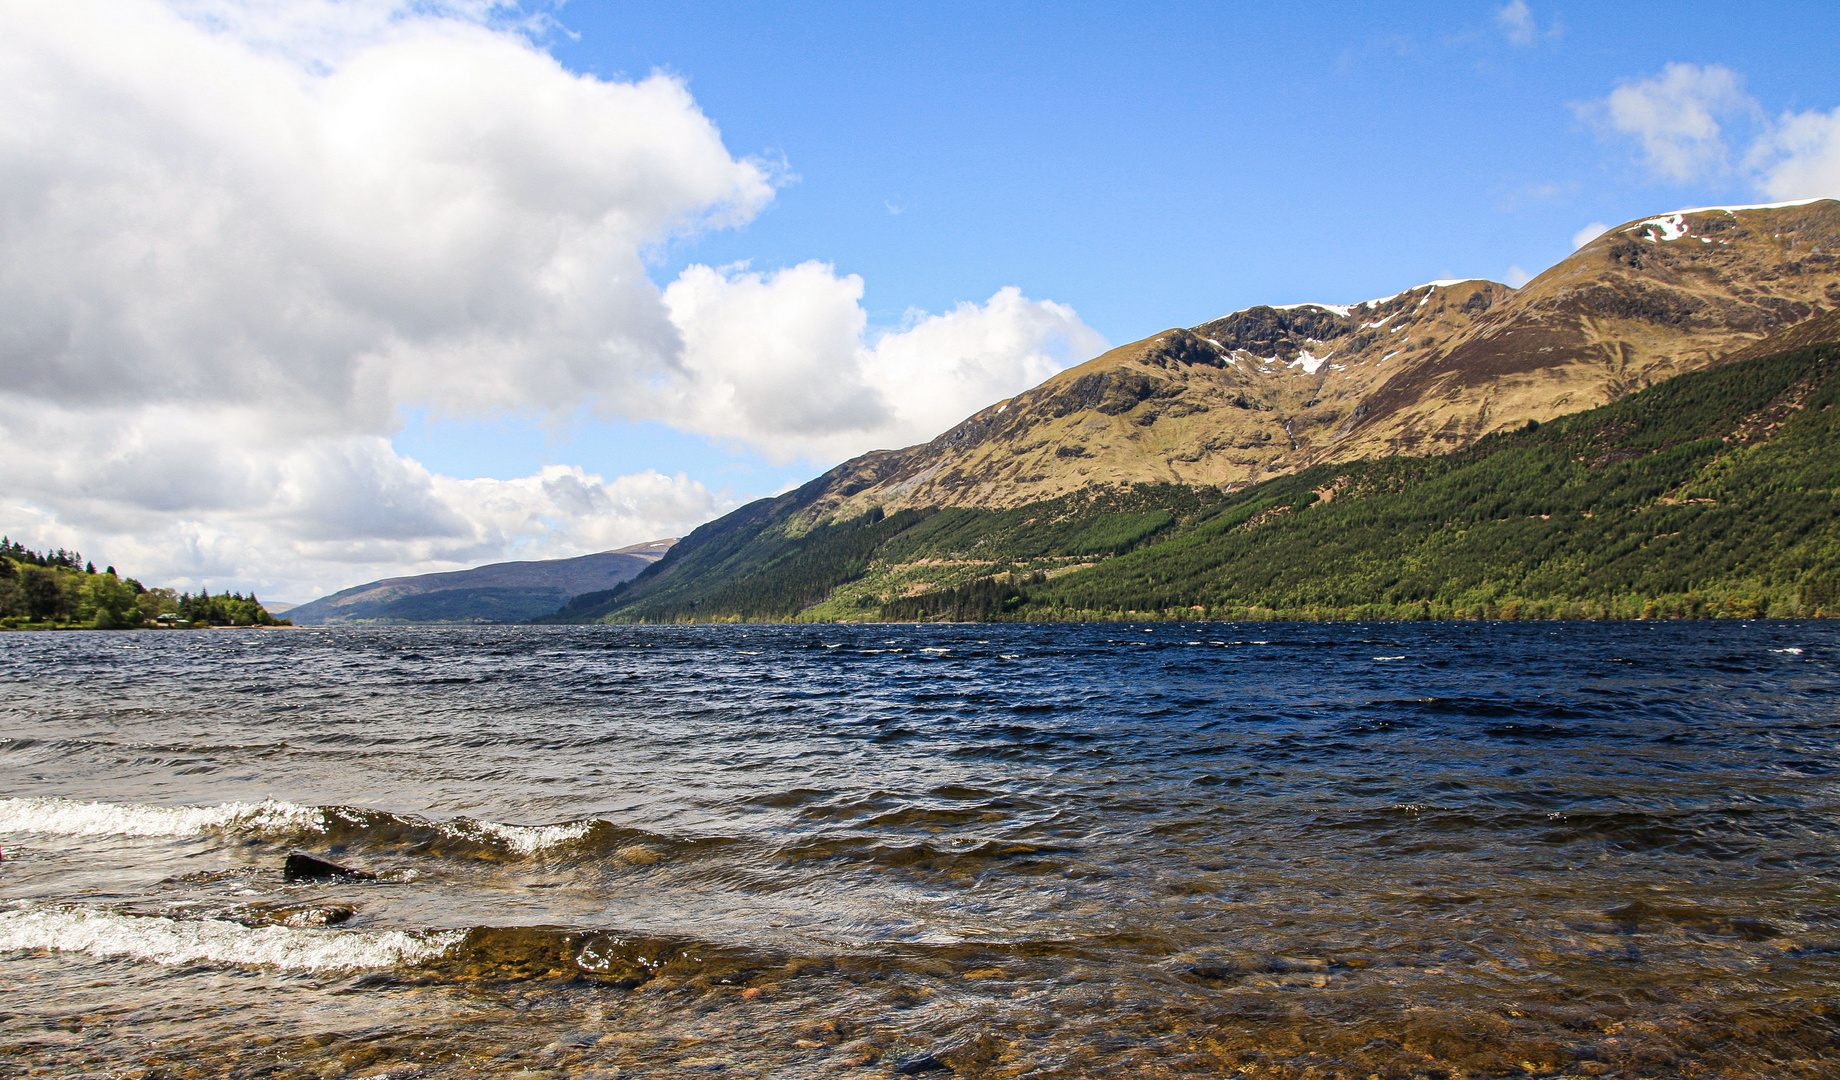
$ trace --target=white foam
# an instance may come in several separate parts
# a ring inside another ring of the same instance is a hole
[[[441,829],[451,834],[470,838],[496,840],[515,854],[528,856],[560,845],[577,841],[586,836],[593,823],[589,821],[582,821],[540,826],[521,826],[476,819],[462,818],[441,824]]]
[[[323,832],[327,826],[320,809],[274,800],[255,803],[230,802],[213,806],[179,806],[171,807],[84,802],[54,798],[0,798],[0,832],[19,832],[74,836],[180,837],[214,831],[237,832]]]
[[[307,971],[367,970],[412,965],[440,957],[464,938],[464,930],[421,935],[397,931],[351,931],[294,928],[276,925],[253,927],[223,920],[179,920],[154,916],[133,916],[91,911],[43,910],[0,913],[0,952],[36,949],[82,953],[101,958],[124,957],[170,965],[206,962]]]
[[[74,837],[184,837],[214,832],[267,835],[326,832],[326,813],[319,808],[272,800],[256,803],[231,802],[212,806],[182,806],[170,807],[83,802],[52,798],[0,798],[0,833],[22,833]],[[594,824],[588,821],[536,826],[511,825],[482,819],[458,818],[432,824],[449,835],[501,844],[515,854],[528,855],[583,838]],[[333,810],[340,818],[356,824],[362,820]]]

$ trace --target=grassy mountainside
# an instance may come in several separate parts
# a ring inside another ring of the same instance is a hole
[[[968,418],[927,445],[867,454],[839,467],[814,505],[820,515],[845,520],[878,505],[886,511],[933,506],[1013,508],[1103,484],[1245,485],[1327,462],[1456,451],[1487,434],[1613,402],[1636,390],[1713,365],[1734,351],[1840,305],[1840,201],[1830,199],[1786,206],[1684,211],[1632,222],[1609,231],[1519,289],[1478,280],[1434,282],[1365,303],[1261,306],[1122,346]]]
[[[1484,438],[1454,454],[1320,465],[1237,491],[1172,484],[1090,489],[1009,509],[915,507],[828,520],[816,513],[827,479],[699,529],[645,574],[618,590],[579,599],[558,617],[568,621],[612,620],[1215,617],[1692,617],[1840,614],[1840,449],[1834,407],[1840,395],[1840,313],[1829,313],[1733,355],[1726,364],[1643,389],[1613,404]]]

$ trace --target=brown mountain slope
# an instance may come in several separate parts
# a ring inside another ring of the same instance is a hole
[[[839,467],[813,511],[822,517],[880,506],[1016,506],[1098,484],[1158,482],[1236,486],[1324,461],[1454,450],[1491,431],[1594,407],[1677,374],[1713,365],[1721,355],[1829,309],[1840,308],[1840,201],[1820,200],[1789,206],[1685,211],[1637,221],[1609,231],[1519,289],[1482,280],[1436,282],[1364,304],[1250,308],[1191,329],[1175,329],[1111,351],[976,414],[926,445],[865,455]]]

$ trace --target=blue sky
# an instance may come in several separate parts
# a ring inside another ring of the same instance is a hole
[[[659,69],[682,77],[733,153],[779,160],[789,172],[771,205],[747,225],[673,243],[655,254],[654,279],[664,283],[690,262],[769,269],[817,259],[863,277],[871,326],[897,326],[912,307],[937,313],[1007,286],[1067,304],[1114,345],[1257,303],[1357,300],[1439,277],[1533,274],[1568,255],[1577,229],[1687,205],[1754,201],[1760,197],[1740,169],[1680,182],[1654,175],[1631,144],[1579,115],[1618,86],[1680,63],[1730,67],[1768,115],[1840,105],[1840,4],[1528,4],[1522,14],[1495,3],[1397,4],[820,4],[606,3],[572,0],[545,44],[569,69],[606,78],[635,78]],[[412,413],[394,445],[441,472],[509,478],[554,461],[612,474],[654,467],[757,495],[816,474],[832,460],[780,464],[657,424],[585,424],[555,432],[520,419],[430,422]]]

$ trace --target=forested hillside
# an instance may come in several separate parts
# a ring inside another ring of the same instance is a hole
[[[814,525],[806,512],[819,484],[705,525],[638,580],[608,593],[575,599],[559,620],[888,619],[1755,617],[1840,614],[1840,444],[1835,433],[1840,314],[1827,314],[1739,354],[1722,366],[1672,379],[1606,406],[1486,438],[1458,453],[1324,465],[1233,492],[1174,484],[1097,489],[1010,509],[909,509]]]
[[[254,595],[179,592],[164,588],[149,589],[133,578],[121,579],[112,566],[99,572],[78,553],[61,550],[40,554],[6,538],[0,538],[0,626],[9,629],[120,629],[159,625],[180,626],[287,625],[266,612]]]

